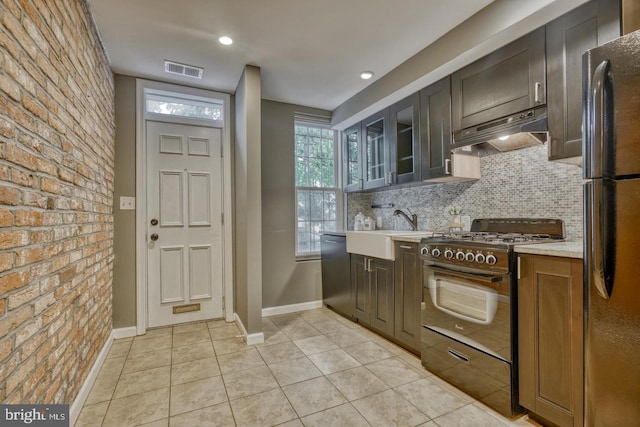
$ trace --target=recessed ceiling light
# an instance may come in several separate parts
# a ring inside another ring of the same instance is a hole
[[[230,37],[226,36],[222,36],[219,38],[219,42],[224,45],[230,45],[234,42],[233,41]]]
[[[365,71],[360,74],[361,79],[366,80],[367,80],[373,77],[374,73],[370,71]]]

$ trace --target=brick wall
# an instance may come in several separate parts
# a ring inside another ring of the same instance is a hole
[[[113,195],[114,137],[113,78],[84,0],[3,0],[0,4],[0,208],[0,401],[7,403],[72,403],[111,330],[112,309],[111,302],[113,249],[112,199]]]

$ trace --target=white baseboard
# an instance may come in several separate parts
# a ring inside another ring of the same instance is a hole
[[[259,333],[249,334],[246,335],[246,339],[247,345],[252,345],[263,344],[265,340],[263,331]]]
[[[286,305],[273,307],[263,308],[262,311],[262,316],[266,317],[297,312],[321,308],[323,304],[322,300],[317,300],[303,303]]]
[[[246,341],[247,345],[253,345],[260,344],[264,343],[264,335],[262,332],[258,333],[248,334],[244,325],[237,313],[234,313],[234,319]]]
[[[115,338],[114,334],[115,330],[112,330],[103,347],[95,361],[77,396],[76,397],[70,407],[70,426],[74,425],[91,390],[95,382],[97,377]]]
[[[112,330],[112,333],[115,339],[134,337],[137,335],[137,329],[135,326],[131,326],[133,327],[120,328]]]

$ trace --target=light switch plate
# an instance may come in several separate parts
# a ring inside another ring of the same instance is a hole
[[[135,210],[135,197],[124,196],[120,196],[120,210]]]

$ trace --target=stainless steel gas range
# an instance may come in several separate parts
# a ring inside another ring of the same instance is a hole
[[[557,219],[500,218],[496,219],[475,219],[469,232],[435,234],[421,240],[420,248],[423,264],[423,299],[421,344],[422,364],[430,371],[506,416],[512,416],[524,410],[518,403],[517,334],[517,269],[513,246],[563,240],[565,235],[564,223]]]

